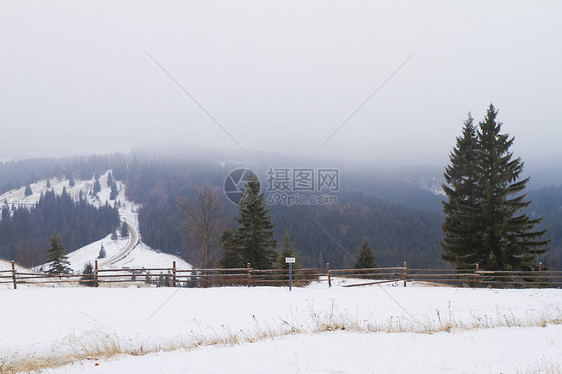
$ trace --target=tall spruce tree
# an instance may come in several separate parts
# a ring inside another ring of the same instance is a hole
[[[441,256],[443,260],[454,263],[458,269],[473,268],[479,258],[474,248],[480,247],[480,240],[481,236],[480,229],[480,192],[476,170],[477,149],[478,143],[476,131],[470,112],[462,130],[462,135],[456,139],[456,146],[449,156],[450,165],[446,167],[444,175],[446,181],[442,186],[448,200],[443,202],[443,210],[445,214],[445,218],[442,228],[445,235],[441,244],[444,252]]]
[[[53,235],[50,239],[50,247],[46,250],[47,259],[49,266],[46,272],[50,274],[63,275],[69,274],[72,272],[69,265],[68,258],[66,254],[65,246],[60,243],[61,240],[59,236],[55,230]]]
[[[546,252],[550,241],[542,239],[547,230],[533,230],[542,218],[530,219],[524,211],[531,203],[522,192],[530,178],[520,179],[523,169],[523,163],[520,158],[513,158],[513,153],[509,150],[515,140],[507,134],[501,134],[501,123],[496,120],[498,111],[491,104],[483,121],[479,123],[474,151],[472,150],[473,138],[466,123],[462,138],[457,139],[457,146],[451,154],[451,165],[444,171],[447,184],[444,189],[448,199],[444,204],[445,221],[443,225],[444,239],[442,244],[444,250],[443,259],[455,264],[457,268],[473,267],[477,263],[485,270],[531,270],[535,268],[534,262],[537,256]]]
[[[361,245],[360,246],[356,259],[353,265],[353,269],[366,269],[373,268],[377,267],[376,262],[376,258],[374,252],[369,243],[368,237],[365,236]]]
[[[238,226],[234,232],[232,246],[239,254],[239,258],[242,264],[250,263],[252,267],[259,269],[269,269],[273,267],[277,254],[274,250],[277,242],[274,237],[274,225],[271,221],[270,214],[270,209],[267,209],[264,200],[264,194],[260,192],[260,183],[255,177],[251,177],[246,183],[244,187],[241,191],[242,196],[239,205],[239,215],[236,219]]]

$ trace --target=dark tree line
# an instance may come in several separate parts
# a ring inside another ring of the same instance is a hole
[[[287,228],[298,250],[302,266],[325,266],[327,261],[336,267],[348,267],[353,264],[359,243],[368,235],[380,266],[395,266],[407,261],[413,266],[428,267],[439,267],[445,264],[439,259],[440,249],[442,213],[411,208],[379,199],[368,194],[344,190],[338,193],[339,201],[338,206],[275,206],[271,213],[275,228],[275,238],[281,239]],[[225,176],[230,169],[222,168],[213,163],[163,159],[131,163],[126,180],[126,196],[143,205],[139,213],[140,231],[147,245],[174,254],[187,254],[182,248],[179,224],[182,220],[177,208],[176,196],[188,199],[192,197],[191,186],[208,182],[216,186],[222,186]],[[229,202],[224,203],[224,214],[231,219],[237,216],[237,207]],[[433,205],[436,196],[420,192],[419,196],[430,196]],[[189,252],[186,260],[190,261]]]
[[[548,267],[552,269],[562,270],[562,186],[549,186],[530,192],[528,196],[533,202],[531,207],[527,208],[527,213],[531,218],[540,217],[544,218],[538,226],[539,229],[548,229],[548,235],[551,240],[551,249],[546,253],[538,257],[537,260],[541,261]]]
[[[90,179],[94,173],[100,175],[109,169],[113,169],[113,178],[117,180],[124,180],[127,174],[128,156],[118,153],[113,154],[84,156],[77,156],[61,158],[48,158],[34,159],[0,162],[0,194],[35,182],[39,180],[57,177],[60,178],[64,177],[70,180],[72,185],[74,178],[81,179]]]
[[[359,192],[342,191],[338,193],[339,203],[335,206],[277,206],[272,212],[273,221],[277,224],[276,237],[281,237],[285,228],[289,230],[294,241],[306,266],[324,266],[328,262],[334,267],[351,267],[355,260],[358,247],[366,235],[369,239],[370,245],[376,254],[378,265],[383,266],[401,266],[404,261],[416,267],[441,267],[445,265],[439,258],[440,250],[439,245],[442,235],[440,227],[442,214],[430,212],[397,205]]]
[[[179,224],[183,219],[177,208],[177,198],[191,199],[193,197],[192,186],[208,183],[217,186],[222,186],[226,171],[215,163],[209,162],[198,162],[186,160],[166,159],[159,159],[139,161],[134,159],[130,165],[126,180],[126,191],[127,197],[142,205],[139,214],[139,221],[140,231],[143,237],[143,241],[153,248],[157,248],[172,254],[185,254],[197,249],[191,248],[182,249],[182,243]],[[225,206],[225,215],[231,216],[236,212],[235,207],[228,202]]]

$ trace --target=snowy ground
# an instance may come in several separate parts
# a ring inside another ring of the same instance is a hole
[[[545,373],[556,365],[550,361],[551,357],[560,357],[562,327],[558,326],[546,330],[541,328],[499,328],[494,331],[471,331],[460,333],[439,333],[431,335],[405,333],[401,334],[336,332],[299,336],[289,336],[230,347],[205,347],[190,351],[160,353],[132,358],[118,358],[100,362],[91,360],[44,372],[53,374],[88,373],[104,374],[123,373],[160,373],[173,374],[196,373],[200,374],[233,373],[261,374],[266,373],[286,374],[291,373],[418,373],[499,373],[528,372]]]
[[[50,373],[302,373],[433,373],[437,372],[482,373],[545,372],[540,368],[560,367],[562,360],[562,290],[503,290],[438,287],[412,287],[372,286],[355,288],[329,287],[324,283],[296,289],[231,287],[207,289],[137,288],[118,289],[64,288],[25,288],[16,290],[0,289],[0,321],[12,321],[1,328],[0,353],[5,362],[29,354],[35,357],[64,355],[109,341],[117,342],[122,350],[139,354],[155,348],[187,347],[191,349],[152,353],[141,356],[122,355],[104,359],[89,359],[44,371]]]

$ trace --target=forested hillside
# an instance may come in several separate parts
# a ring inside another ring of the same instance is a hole
[[[439,260],[441,229],[441,214],[403,207],[360,193],[343,192],[339,193],[339,204],[335,206],[308,206],[276,207],[272,210],[273,221],[277,223],[276,232],[278,238],[282,237],[284,230],[288,229],[295,244],[295,249],[301,255],[306,266],[321,266],[328,262],[335,267],[350,267],[364,237],[367,236],[377,258],[377,263],[382,266],[401,266],[404,261],[415,267],[440,267],[445,265]]]
[[[94,173],[101,174],[109,169],[112,169],[114,178],[118,180],[124,180],[127,170],[128,156],[116,153],[117,154],[66,157],[58,159],[52,158],[43,158],[20,160],[0,163],[0,194],[8,191],[38,181],[36,180],[45,179],[56,177],[68,177],[72,175],[76,178],[81,179],[90,179]]]
[[[530,217],[543,217],[543,220],[538,227],[548,229],[547,237],[551,239],[551,250],[547,253],[539,258],[547,266],[553,269],[562,269],[562,186],[551,186],[529,192],[529,197],[532,201],[529,211]]]
[[[58,232],[68,252],[70,252],[107,235],[120,224],[117,209],[108,205],[97,208],[89,204],[83,199],[75,201],[66,193],[56,197],[54,192],[49,191],[44,194],[36,205],[32,207],[16,207],[10,216],[8,206],[3,206],[0,224],[0,257],[8,259],[14,259],[23,265],[28,266],[36,265],[44,261],[45,250],[49,245],[48,239],[53,235],[54,229]]]
[[[281,238],[287,228],[305,266],[325,266],[326,262],[338,267],[351,265],[358,248],[365,235],[369,236],[377,257],[378,264],[391,266],[400,265],[406,260],[413,266],[444,266],[439,257],[441,213],[414,209],[385,201],[361,192],[345,190],[338,193],[339,201],[338,206],[272,206],[272,213],[277,238]],[[140,230],[144,241],[152,247],[177,254],[184,254],[178,228],[180,220],[176,204],[176,196],[190,198],[192,184],[201,184],[207,181],[221,187],[225,177],[234,165],[222,167],[212,163],[158,159],[132,163],[127,178],[127,196],[143,206],[139,213]],[[416,194],[407,198],[426,196],[425,204],[435,206],[436,196],[408,183],[395,183],[396,197],[408,190]],[[237,207],[227,202],[225,214],[232,223]],[[390,194],[392,183],[369,185],[367,189],[383,189]],[[351,175],[345,185],[354,186]]]
[[[338,193],[339,203],[335,206],[272,206],[272,214],[277,238],[281,239],[287,228],[299,257],[306,266],[324,266],[327,261],[334,267],[350,266],[364,236],[368,236],[380,265],[401,265],[404,260],[411,266],[434,267],[446,266],[439,260],[442,218],[440,197],[420,186],[421,176],[401,175],[397,170],[390,176],[363,169],[341,169],[341,187]],[[142,205],[139,215],[140,231],[144,242],[163,251],[189,257],[189,252],[182,248],[178,227],[180,219],[176,206],[176,196],[190,197],[192,185],[208,182],[222,188],[226,175],[240,163],[220,163],[210,158],[206,161],[180,157],[144,157],[139,154],[132,156],[114,154],[110,155],[10,162],[0,164],[0,185],[4,191],[9,187],[20,186],[40,178],[73,175],[77,178],[91,178],[94,172],[100,173],[112,168],[114,178],[125,182],[127,197]],[[26,247],[35,248],[42,254],[44,245],[56,227],[70,251],[97,238],[101,232],[109,232],[114,225],[105,226],[112,218],[97,220],[101,216],[108,217],[114,214],[108,210],[98,212],[79,203],[71,207],[67,198],[46,197],[35,212],[22,210],[12,217],[22,227],[26,221],[35,223],[27,229],[34,232],[24,244],[10,233],[23,230],[3,228],[0,232],[0,256],[8,259],[29,257]],[[530,214],[544,219],[541,225],[549,228],[548,237],[552,238],[552,250],[541,260],[550,267],[560,269],[562,265],[562,186],[545,188],[528,192],[531,200]],[[238,207],[225,200],[225,214],[231,223]],[[56,225],[46,218],[49,214],[57,217]],[[6,221],[1,227],[8,227]]]

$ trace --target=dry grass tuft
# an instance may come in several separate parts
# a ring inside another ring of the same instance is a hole
[[[537,362],[535,366],[529,367],[524,370],[516,370],[515,373],[518,374],[562,374],[562,368],[558,362],[549,362],[545,360],[541,362]]]
[[[544,311],[540,318],[533,320],[519,320],[512,314],[504,314],[498,313],[494,316],[476,316],[468,323],[456,320],[449,305],[449,311],[443,315],[438,309],[433,316],[427,316],[421,321],[401,316],[391,317],[382,323],[367,317],[362,319],[350,315],[346,311],[341,309],[333,301],[331,306],[327,312],[315,312],[313,305],[309,305],[309,317],[306,321],[292,320],[281,320],[268,324],[261,324],[253,316],[253,327],[246,331],[242,330],[233,331],[223,326],[219,329],[207,329],[203,331],[192,331],[191,334],[174,339],[164,344],[152,344],[121,338],[113,331],[102,328],[79,337],[70,336],[54,344],[50,354],[36,355],[27,354],[23,355],[15,353],[10,357],[0,360],[0,374],[12,374],[22,372],[31,372],[70,364],[77,361],[113,357],[119,355],[131,355],[138,356],[152,353],[179,350],[190,350],[205,346],[230,346],[296,334],[307,334],[337,331],[346,331],[370,333],[380,332],[391,333],[416,333],[427,334],[501,327],[544,327],[550,324],[562,324],[562,312],[557,306]],[[560,366],[556,363],[538,363],[536,367],[529,368],[523,373],[561,373]]]

